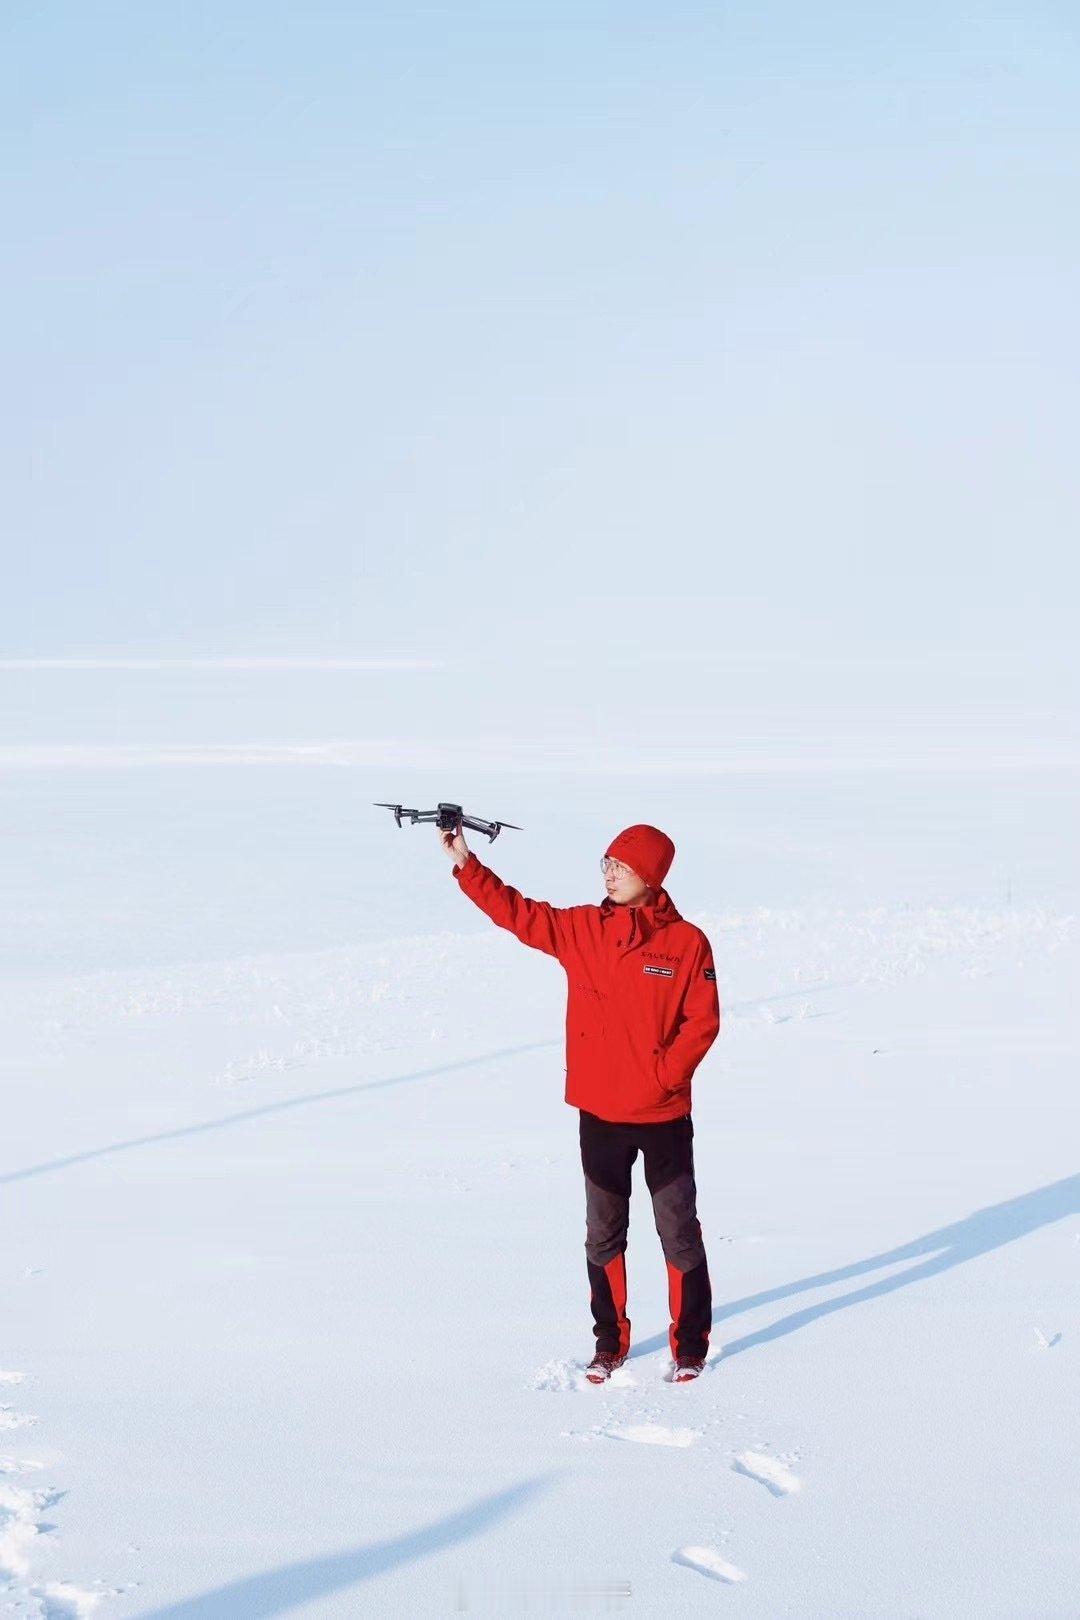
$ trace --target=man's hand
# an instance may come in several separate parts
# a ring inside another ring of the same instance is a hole
[[[452,859],[455,867],[459,867],[464,864],[470,852],[460,828],[457,832],[446,831],[436,826],[436,832],[442,848]]]

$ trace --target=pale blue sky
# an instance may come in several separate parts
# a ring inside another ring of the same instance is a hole
[[[444,670],[409,677],[400,723],[436,731],[460,702],[543,717],[549,699],[604,726],[636,700],[661,713],[737,695],[900,700],[1068,705],[1075,697],[1080,89],[1080,24],[1066,5],[613,4],[336,6],[12,4],[3,19],[5,518],[4,656],[421,657]]]

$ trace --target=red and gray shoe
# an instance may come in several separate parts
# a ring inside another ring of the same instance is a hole
[[[703,1358],[680,1356],[677,1360],[673,1371],[671,1381],[677,1383],[690,1381],[700,1376],[704,1370],[706,1364]]]
[[[607,1380],[613,1371],[622,1366],[626,1359],[626,1355],[618,1352],[603,1350],[599,1350],[585,1370],[585,1376],[591,1382],[598,1384]]]

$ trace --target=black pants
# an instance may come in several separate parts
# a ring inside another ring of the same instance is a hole
[[[700,1225],[697,1217],[693,1157],[693,1125],[689,1114],[664,1123],[639,1125],[609,1122],[580,1109],[580,1144],[586,1188],[586,1254],[597,1349],[626,1354],[630,1341],[630,1322],[626,1315],[626,1256],[632,1164],[641,1150],[656,1225],[667,1265],[671,1322],[669,1340],[672,1356],[706,1357],[712,1313],[711,1289]]]

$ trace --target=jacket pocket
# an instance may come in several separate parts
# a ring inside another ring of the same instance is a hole
[[[667,1046],[661,1046],[659,1052],[653,1057],[654,1075],[658,1087],[666,1100],[686,1091],[688,1087],[684,1081],[679,1080],[672,1086],[670,1076],[665,1074],[664,1066],[668,1056],[668,1050]]]

